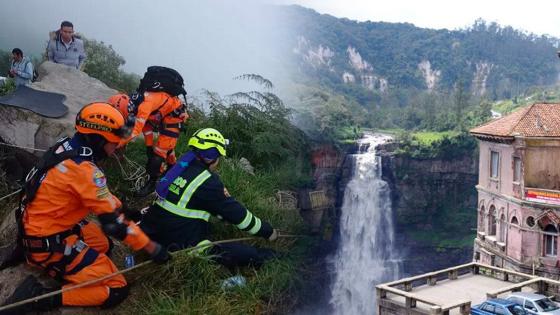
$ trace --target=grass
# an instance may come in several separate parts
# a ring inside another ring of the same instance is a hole
[[[249,268],[241,268],[231,271],[204,258],[181,255],[165,266],[152,265],[126,276],[129,282],[133,283],[131,295],[124,304],[115,309],[116,313],[137,314],[241,314],[288,313],[297,301],[297,293],[303,282],[303,262],[307,258],[309,249],[315,242],[312,238],[305,237],[293,239],[280,239],[274,242],[263,240],[249,241],[256,246],[272,248],[281,256],[267,263],[259,269]],[[250,175],[243,170],[235,158],[228,158],[221,162],[218,171],[226,187],[233,196],[259,217],[285,233],[294,234],[302,234],[304,230],[303,222],[297,210],[280,210],[274,197],[277,190],[292,188],[310,180],[296,168],[291,160],[272,169],[264,170],[256,170],[255,175]],[[228,239],[249,236],[229,224],[213,220],[213,240]],[[123,182],[115,165],[108,165],[106,170],[112,190],[123,196],[131,195],[126,190],[127,183]],[[127,155],[143,165],[146,161],[142,142],[135,142],[127,148]],[[221,288],[223,280],[235,274],[242,274],[247,280],[247,285],[226,290]],[[177,147],[180,153],[184,152],[184,139]],[[142,207],[140,203],[134,207]]]
[[[441,132],[429,131],[420,131],[416,132],[413,132],[412,135],[413,139],[416,139],[419,143],[427,145],[431,145],[434,142],[441,140],[445,137],[452,137],[456,136],[460,133],[456,131],[445,131]]]
[[[560,90],[556,85],[551,87],[540,87],[535,88],[526,95],[517,97],[513,99],[500,100],[495,102],[492,107],[492,109],[504,115],[506,115],[512,112],[521,107],[540,102],[560,102]]]

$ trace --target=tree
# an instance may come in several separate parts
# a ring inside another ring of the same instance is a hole
[[[127,73],[120,69],[125,63],[124,58],[117,53],[111,46],[104,43],[82,37],[88,58],[86,60],[83,71],[89,75],[100,80],[112,88],[125,92],[131,92],[136,89],[139,83],[140,76],[131,73]]]

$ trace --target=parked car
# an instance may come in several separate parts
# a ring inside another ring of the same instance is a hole
[[[547,297],[543,295],[539,294],[524,292],[515,292],[508,296],[507,300],[514,302],[524,307],[524,309],[528,311],[529,314],[541,314],[560,315],[560,307],[556,303],[552,301]]]
[[[519,305],[512,301],[504,299],[490,299],[478,305],[473,306],[471,309],[471,314],[476,315],[493,315],[497,314],[502,315],[528,315],[528,313]]]

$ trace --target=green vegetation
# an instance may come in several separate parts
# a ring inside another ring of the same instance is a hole
[[[435,142],[443,140],[445,138],[452,138],[458,135],[459,133],[455,131],[433,132],[435,131],[420,131],[418,132],[413,132],[412,135],[412,139],[423,145],[430,145]]]
[[[258,246],[271,247],[279,253],[281,257],[266,264],[261,269],[242,268],[232,273],[226,269],[203,258],[194,258],[183,255],[165,267],[156,267],[142,271],[132,276],[134,280],[140,287],[136,287],[127,306],[127,312],[145,314],[244,314],[267,313],[288,313],[290,308],[297,299],[295,292],[303,281],[301,265],[311,241],[304,237],[303,239],[282,239],[275,242],[257,241]],[[260,217],[270,221],[273,225],[288,233],[301,234],[303,225],[297,211],[280,210],[273,201],[274,190],[285,188],[287,183],[277,178],[288,178],[280,173],[285,170],[271,171],[258,171],[252,176],[243,171],[233,159],[227,159],[221,166],[219,171],[226,186],[235,197]],[[215,221],[214,240],[220,240],[247,236],[232,226]],[[226,290],[221,288],[221,281],[237,273],[247,278],[247,286]]]
[[[386,129],[398,128],[416,131],[443,131],[454,130],[463,131],[485,122],[490,116],[491,104],[497,100],[512,99],[516,105],[533,94],[533,86],[543,86],[555,84],[559,67],[555,53],[558,39],[545,36],[540,36],[482,20],[477,20],[468,28],[456,31],[425,29],[406,23],[360,22],[319,14],[311,10],[295,6],[284,9],[284,14],[293,22],[301,37],[295,39],[290,47],[298,47],[300,54],[296,60],[297,71],[294,76],[295,83],[308,88],[299,88],[301,108],[307,108],[308,121],[316,121],[316,129],[336,136],[337,131],[329,130],[359,126],[363,128]],[[431,73],[439,72],[435,89],[428,90],[425,75],[418,65],[429,60]],[[353,47],[362,59],[362,70],[356,70],[349,60],[348,47]],[[329,49],[334,54],[321,60],[309,61],[319,46]],[[308,98],[325,105],[321,111],[314,110],[308,104]],[[552,94],[532,98],[530,102],[557,99]],[[367,89],[362,83],[362,76],[369,76],[374,89]],[[351,74],[356,79],[355,83],[344,83],[343,73]],[[379,82],[380,77],[386,80],[388,89],[382,91]],[[484,89],[476,84],[484,78]],[[317,95],[316,90],[326,94],[328,98]],[[335,122],[322,117],[336,117]],[[497,110],[506,114],[510,109]]]
[[[450,160],[464,157],[465,156],[474,156],[478,154],[477,150],[478,146],[475,138],[466,133],[451,132],[437,133],[430,132],[410,133],[404,131],[397,136],[397,140],[400,144],[396,153],[402,155],[417,159],[439,159]]]
[[[560,89],[557,85],[552,87],[534,87],[530,89],[525,93],[521,95],[515,97],[511,99],[507,99],[498,101],[493,104],[492,109],[504,115],[506,115],[522,107],[533,104],[539,102],[560,102]]]
[[[8,79],[3,86],[0,86],[0,96],[6,95],[12,93],[15,89],[15,81],[12,79]]]
[[[192,116],[187,123],[187,130],[180,137],[176,153],[181,154],[187,151],[186,140],[197,129],[203,127],[213,127],[221,131],[232,142],[228,149],[228,157],[221,162],[218,171],[225,185],[233,196],[258,216],[270,222],[285,233],[301,235],[304,231],[304,225],[297,210],[280,209],[274,195],[277,190],[294,189],[311,181],[309,175],[308,141],[304,134],[288,122],[290,112],[270,90],[271,86],[261,76],[249,75],[244,77],[259,83],[263,90],[239,93],[227,98],[208,92],[205,101],[196,100],[196,104],[189,104],[189,111]],[[258,246],[274,248],[279,254],[279,258],[272,260],[259,269],[241,268],[232,272],[211,262],[206,258],[181,255],[165,266],[152,266],[128,276],[135,284],[130,299],[116,311],[141,314],[233,314],[288,313],[298,299],[297,290],[301,288],[304,270],[302,264],[314,241],[306,237],[294,239],[281,239],[273,243],[262,240],[250,241]],[[106,168],[112,190],[129,200],[130,194],[127,190],[130,183],[123,182],[115,161],[109,163]],[[221,240],[248,236],[233,226],[214,219],[213,240]],[[127,155],[141,164],[145,162],[144,145],[140,140],[127,146]],[[226,290],[220,287],[223,280],[235,274],[242,274],[247,280],[247,285]],[[256,167],[255,175],[248,174],[238,162],[243,155]],[[131,207],[142,207],[146,205],[131,199]],[[206,112],[201,108],[210,108]]]
[[[107,45],[103,42],[99,42],[95,40],[82,37],[84,44],[87,56],[83,69],[84,72],[93,77],[98,79],[106,84],[110,87],[127,93],[131,92],[137,88],[140,78],[138,75],[124,72],[121,68],[125,63],[124,58],[117,53],[112,47],[111,45]]]

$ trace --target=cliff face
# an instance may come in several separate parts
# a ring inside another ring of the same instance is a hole
[[[382,157],[383,178],[391,185],[393,208],[395,214],[396,236],[399,243],[403,245],[404,273],[409,274],[422,273],[466,262],[471,261],[473,241],[476,231],[476,192],[475,188],[478,178],[478,160],[472,155],[466,155],[459,159],[414,159],[405,155],[397,155],[393,153],[399,144],[387,144],[380,148],[379,153]]]

